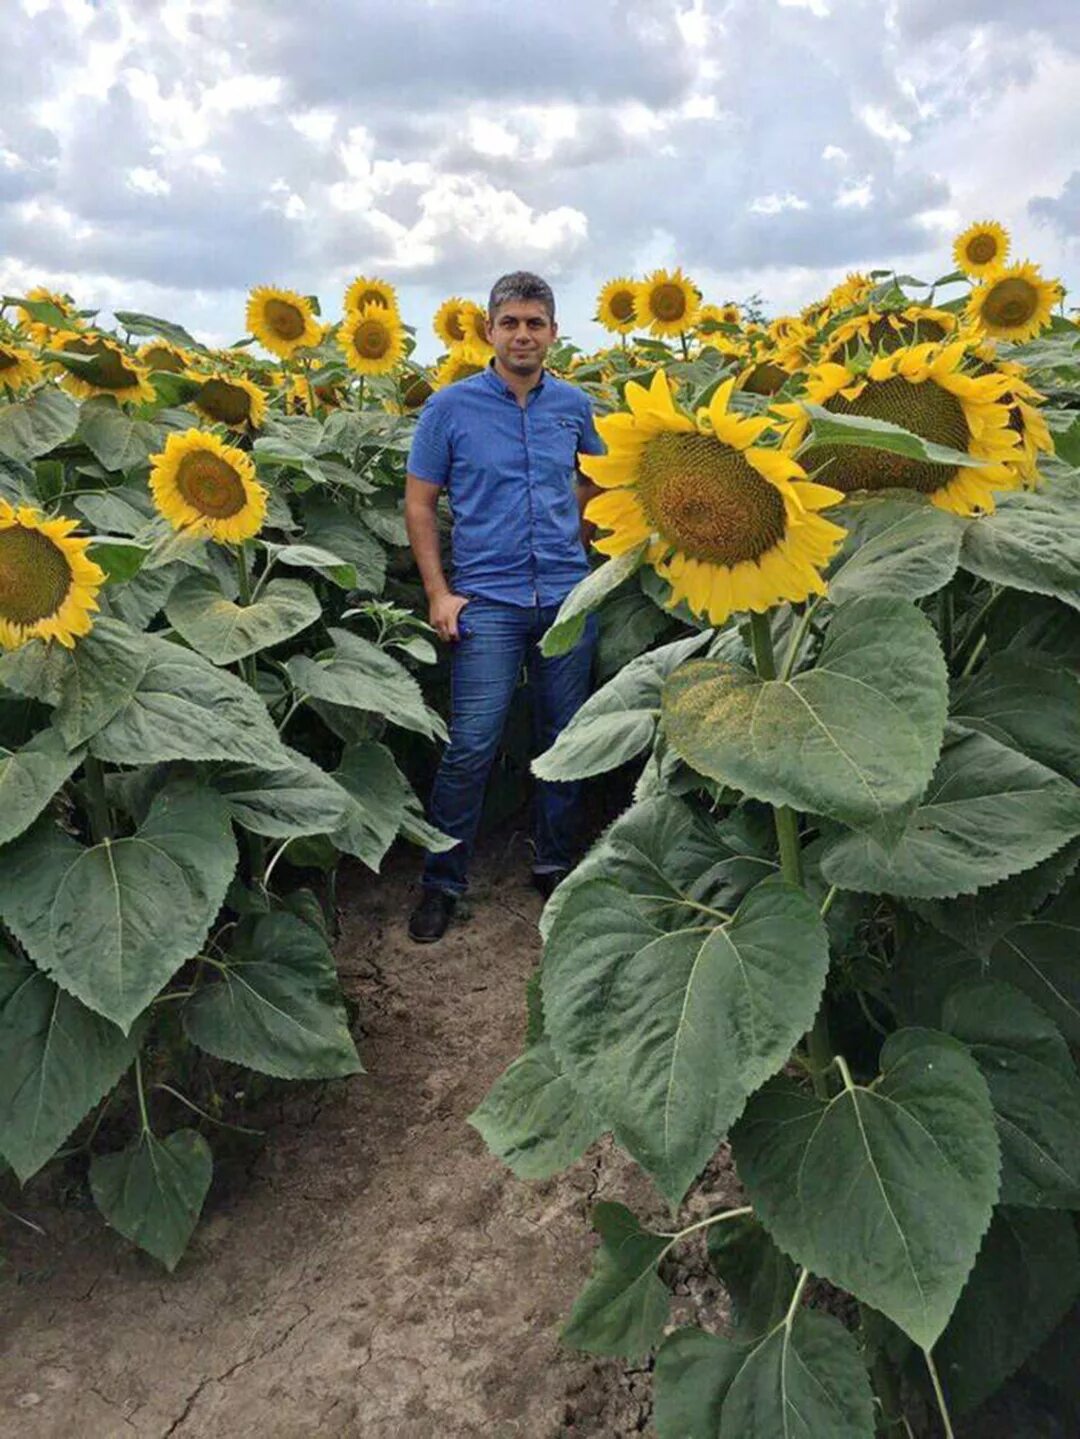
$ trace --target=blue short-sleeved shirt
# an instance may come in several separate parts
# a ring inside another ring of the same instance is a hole
[[[589,401],[580,390],[545,371],[523,406],[491,366],[438,392],[425,402],[411,446],[407,472],[426,482],[446,487],[452,513],[453,587],[459,593],[521,606],[558,604],[589,569],[582,543],[575,485],[578,453],[603,454]]]

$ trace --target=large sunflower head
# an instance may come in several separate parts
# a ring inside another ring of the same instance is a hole
[[[363,276],[357,276],[350,284],[344,296],[344,309],[346,313],[363,309],[367,305],[377,306],[396,314],[399,308],[397,294],[394,286],[388,282],[381,279]]]
[[[620,277],[607,281],[600,291],[597,300],[596,321],[611,333],[630,334],[638,322],[635,307],[636,299],[636,284],[631,278]]]
[[[43,368],[35,358],[25,349],[4,339],[0,339],[0,386],[12,392],[26,388],[38,382],[43,376]]]
[[[183,374],[193,366],[195,359],[188,351],[162,340],[153,340],[141,346],[138,352],[139,359],[149,370]]]
[[[956,238],[953,249],[954,260],[958,269],[971,276],[980,277],[1006,262],[1010,246],[1010,238],[1006,230],[996,221],[975,222]]]
[[[221,542],[239,542],[256,535],[265,520],[268,491],[256,480],[253,462],[248,454],[207,431],[192,429],[168,435],[163,451],[151,457],[150,489],[157,509],[177,530],[187,530]]]
[[[246,323],[251,334],[271,353],[286,360],[301,348],[309,348],[317,345],[322,337],[322,328],[315,318],[310,301],[295,292],[268,286],[255,287],[250,293],[246,313]]]
[[[789,452],[756,444],[772,422],[766,417],[739,417],[728,410],[734,379],[719,385],[709,406],[692,418],[676,408],[663,372],[657,372],[649,389],[630,381],[624,394],[630,409],[597,420],[608,453],[580,459],[584,472],[607,492],[589,502],[585,517],[611,533],[594,544],[600,552],[615,556],[643,544],[647,561],[672,585],[671,605],[684,599],[693,611],[720,625],[735,611],[764,611],[783,601],[801,601],[825,588],[821,573],[846,533],[816,512],[842,499],[839,492],[811,482]]]
[[[261,428],[267,408],[266,396],[257,385],[241,376],[217,372],[205,378],[200,377],[200,387],[191,402],[200,415],[209,420],[239,431]]]
[[[683,274],[680,267],[673,271],[657,270],[637,286],[635,309],[639,324],[648,326],[650,333],[655,336],[674,336],[690,330],[696,325],[701,298],[695,286]]]
[[[120,402],[149,403],[157,399],[146,368],[133,359],[117,344],[104,336],[67,331],[52,336],[51,347],[56,353],[71,356],[70,363],[61,358],[58,363],[64,372],[60,385],[78,398],[87,399],[107,394]]]
[[[992,338],[1024,343],[1051,323],[1051,309],[1061,296],[1061,288],[1057,281],[1044,279],[1038,267],[1030,262],[990,270],[972,294],[968,303],[967,317],[979,332]]]
[[[431,380],[432,387],[437,390],[475,374],[487,368],[490,358],[488,353],[469,343],[463,343],[451,347],[449,352],[436,368]]]
[[[892,422],[924,439],[970,455],[983,462],[974,467],[925,462],[875,448],[813,444],[799,456],[806,469],[846,494],[862,490],[913,489],[927,495],[936,506],[965,516],[994,510],[993,492],[1018,487],[1018,436],[1010,427],[1009,407],[1001,401],[1009,383],[1008,376],[965,373],[966,344],[958,342],[944,347],[926,344],[877,357],[863,376],[843,365],[825,363],[810,373],[803,398],[835,413],[860,416]],[[806,417],[796,419],[790,438],[795,443],[807,432]],[[784,407],[785,413],[801,415],[799,406]]]
[[[376,304],[368,304],[362,309],[347,313],[338,333],[339,343],[351,368],[362,376],[392,373],[404,356],[404,333],[397,313]]]
[[[459,297],[455,296],[449,298],[442,303],[433,318],[433,328],[436,335],[448,349],[465,342],[467,337],[462,321],[461,313],[466,302]]]
[[[64,518],[47,520],[35,508],[15,508],[0,497],[0,648],[15,649],[32,639],[55,640],[70,649],[78,637],[90,632],[93,612],[98,608],[96,596],[105,579],[103,570],[86,556],[90,540],[71,537],[78,523]]]

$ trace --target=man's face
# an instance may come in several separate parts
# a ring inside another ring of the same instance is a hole
[[[540,301],[508,301],[500,306],[493,321],[488,323],[488,338],[494,349],[498,361],[507,371],[523,378],[536,374],[542,367],[547,351],[556,338],[557,328]]]

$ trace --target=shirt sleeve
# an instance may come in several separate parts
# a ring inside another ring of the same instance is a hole
[[[606,453],[606,446],[597,431],[593,414],[592,406],[588,399],[583,396],[584,410],[582,420],[582,430],[578,448],[579,453],[591,455],[602,455]]]
[[[429,400],[422,408],[411,444],[407,462],[407,473],[434,485],[444,486],[450,478],[452,458],[448,409],[444,404],[434,404]]]

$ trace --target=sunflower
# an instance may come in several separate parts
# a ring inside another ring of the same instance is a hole
[[[1058,301],[1061,291],[1058,282],[1044,279],[1037,265],[1027,262],[990,271],[971,295],[967,309],[967,317],[981,333],[994,338],[1023,343],[1032,338],[1051,322],[1051,307]]]
[[[872,307],[839,325],[829,337],[826,358],[829,362],[848,363],[861,348],[880,353],[889,353],[903,346],[943,340],[957,330],[957,317],[950,312],[918,305],[910,305],[899,311],[882,311]]]
[[[1009,426],[1020,438],[1020,452],[1016,457],[1017,467],[1026,488],[1036,488],[1040,481],[1038,462],[1040,453],[1053,454],[1055,448],[1049,428],[1038,407],[1045,398],[1023,378],[1023,366],[1012,362],[998,361],[984,357],[972,372],[977,375],[1007,375],[1009,381],[1007,390],[1002,397],[1002,403],[1009,408]],[[982,354],[981,348],[975,353]]]
[[[100,335],[85,335],[69,331],[54,334],[50,343],[54,351],[79,357],[68,364],[62,358],[58,362],[65,372],[60,385],[78,398],[85,399],[108,394],[119,402],[150,403],[157,398],[145,367],[132,360],[118,344]]]
[[[436,368],[431,380],[432,387],[436,390],[444,388],[457,381],[478,373],[487,368],[490,356],[483,351],[469,343],[462,343],[451,347],[449,352]]]
[[[742,318],[740,306],[733,302],[726,302],[720,309],[720,316],[723,323],[733,325],[740,325]]]
[[[204,418],[236,430],[259,429],[266,415],[267,401],[261,389],[251,381],[239,376],[216,372],[201,380],[200,387],[190,402]]]
[[[610,332],[623,335],[631,333],[637,323],[636,304],[636,284],[631,278],[620,277],[607,281],[598,294],[595,320]]]
[[[585,517],[611,533],[593,544],[603,554],[618,555],[644,544],[647,560],[672,587],[671,606],[684,599],[693,611],[720,625],[734,612],[749,609],[762,612],[784,600],[799,601],[826,588],[820,572],[844,538],[845,531],[815,513],[843,498],[839,492],[811,482],[787,451],[756,445],[770,419],[738,417],[728,409],[735,382],[731,378],[717,388],[710,404],[693,419],[676,408],[662,372],[657,372],[649,389],[630,381],[625,396],[631,410],[603,417],[597,423],[608,450],[604,456],[581,456],[583,472],[608,492],[589,501]]]
[[[73,302],[68,296],[51,291],[42,286],[36,286],[27,293],[24,299],[51,304],[63,317],[66,325],[56,326],[40,321],[35,321],[29,311],[19,305],[23,318],[21,323],[32,340],[39,345],[45,346],[56,329],[65,329],[69,331],[77,326],[78,322]]]
[[[105,579],[104,571],[86,555],[91,540],[71,538],[78,522],[62,518],[47,520],[38,510],[28,507],[15,508],[0,497],[0,647],[13,650],[32,639],[55,640],[69,648],[92,628],[91,614],[98,609],[96,596]]]
[[[346,314],[363,309],[367,305],[375,305],[396,314],[399,310],[397,294],[394,286],[384,280],[362,276],[357,276],[348,287],[344,297],[344,310]]]
[[[422,371],[408,372],[401,377],[399,388],[401,403],[406,412],[418,410],[433,393],[433,386],[427,374]]]
[[[250,291],[246,312],[246,323],[249,331],[269,352],[280,358],[289,359],[299,348],[309,348],[318,344],[322,337],[322,328],[315,318],[310,301],[296,292],[268,286],[259,286]]]
[[[495,352],[488,338],[488,315],[485,309],[471,301],[464,301],[459,314],[459,322],[464,332],[465,342],[484,352],[490,357]]]
[[[214,434],[194,428],[182,433],[169,434],[163,451],[151,457],[150,489],[157,509],[177,530],[188,530],[221,542],[240,542],[257,534],[265,519],[268,491],[256,480],[254,465],[248,453],[227,444]]]
[[[44,372],[42,367],[28,351],[16,345],[0,340],[0,386],[14,392],[37,383],[43,376]]]
[[[339,343],[351,368],[363,376],[388,374],[394,370],[404,356],[404,338],[400,320],[396,311],[389,311],[380,305],[369,304],[362,309],[347,313],[338,334]]]
[[[433,326],[436,336],[450,349],[455,345],[465,342],[466,336],[461,317],[461,312],[466,302],[459,297],[451,297],[441,304],[433,319]]]
[[[674,336],[691,329],[695,326],[700,306],[699,292],[683,274],[680,267],[672,272],[657,270],[644,281],[637,285],[635,308],[639,323],[647,326],[653,336]]]
[[[774,353],[761,355],[746,366],[737,377],[737,388],[751,394],[763,396],[773,396],[790,380],[793,370],[788,369],[789,356]]]
[[[867,276],[859,272],[849,272],[844,280],[832,289],[826,299],[826,305],[829,311],[834,314],[864,302],[874,288],[874,282]]]
[[[954,260],[958,269],[971,276],[978,277],[984,276],[991,270],[1004,264],[1010,248],[1010,238],[1007,231],[998,223],[992,221],[976,222],[956,238],[953,249]]]
[[[195,358],[188,351],[161,340],[154,340],[143,345],[138,351],[138,357],[149,370],[181,374],[190,369],[195,362]]]
[[[962,370],[968,349],[961,340],[944,347],[926,344],[877,357],[863,376],[845,366],[826,363],[814,369],[807,381],[803,398],[833,412],[890,421],[927,440],[968,454],[983,462],[977,468],[924,462],[879,449],[813,444],[799,457],[808,470],[819,473],[844,493],[904,487],[925,493],[937,507],[962,515],[994,510],[993,491],[1015,489],[1020,479],[1018,436],[1010,427],[1009,408],[1002,401],[1010,382],[1006,375],[975,376]],[[800,405],[778,407],[782,414],[795,417],[791,442],[802,440],[809,423]]]

